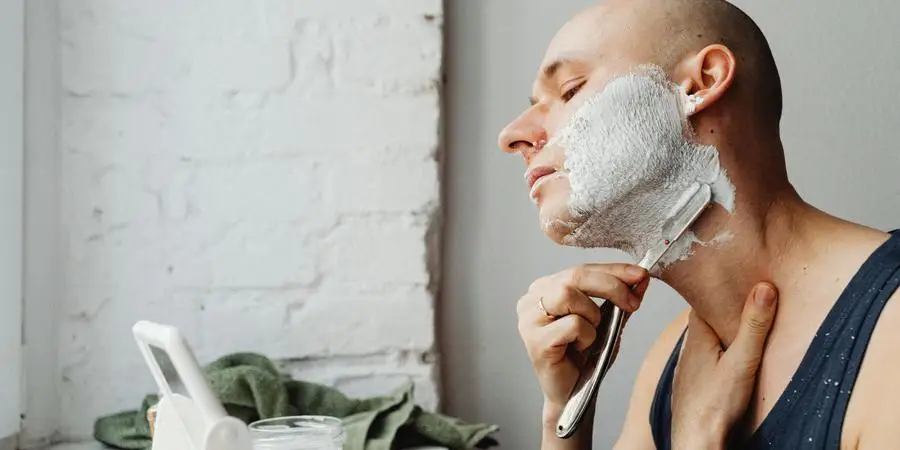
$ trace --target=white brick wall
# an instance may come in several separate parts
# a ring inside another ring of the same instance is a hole
[[[433,283],[439,201],[438,169],[442,8],[440,0],[65,0],[59,2],[62,85],[60,136],[65,285],[59,351],[62,438],[88,439],[95,417],[135,405],[153,386],[130,336],[130,326],[141,318],[179,325],[204,361],[232,351],[258,351],[279,359],[296,376],[337,386],[353,395],[378,395],[411,378],[417,383],[419,399],[428,407],[437,405]]]

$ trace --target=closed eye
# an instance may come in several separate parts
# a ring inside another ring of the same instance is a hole
[[[569,102],[580,90],[586,83],[586,81],[582,81],[568,90],[563,93],[561,97],[564,102]]]

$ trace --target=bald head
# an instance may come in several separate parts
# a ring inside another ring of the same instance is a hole
[[[782,104],[781,84],[776,65],[766,38],[751,18],[738,8],[724,0],[605,0],[574,17],[556,36],[548,49],[544,63],[545,69],[571,53],[590,52],[612,66],[628,67],[616,60],[629,59],[633,62],[655,63],[674,76],[681,64],[711,45],[718,44],[728,48],[737,60],[733,84],[729,89],[728,98],[738,97],[741,108],[764,124],[777,126],[781,116]],[[573,45],[577,40],[584,43]]]
[[[737,192],[736,211],[758,212],[760,218],[776,196],[793,191],[787,177],[779,129],[782,105],[780,80],[768,43],[755,23],[739,9],[722,0],[605,0],[573,18],[556,35],[549,45],[532,90],[531,106],[527,108],[500,133],[499,144],[505,151],[522,155],[530,169],[572,174],[568,152],[556,138],[557,132],[571,126],[571,121],[588,101],[603,96],[610,84],[624,75],[637,73],[651,65],[663,70],[673,85],[672,96],[679,91],[688,95],[690,107],[678,112],[689,118],[690,126],[684,128],[691,141],[717,149],[719,163]],[[537,185],[533,177],[528,178],[532,197],[538,203],[545,232],[559,243],[580,225],[571,215],[570,200],[575,189],[564,175],[550,182],[545,175]],[[635,131],[650,127],[658,117],[645,116],[643,112],[624,109],[625,118],[606,134],[629,141]],[[603,153],[608,156],[650,155],[646,148],[635,148],[628,151]],[[595,175],[612,184],[628,184],[619,180],[599,166]],[[615,141],[596,145],[599,152],[615,146]]]
[[[680,61],[710,45],[720,44],[730,49],[737,59],[737,72],[731,89],[740,96],[743,104],[759,113],[761,120],[770,121],[776,125],[780,121],[782,110],[782,92],[779,74],[769,45],[763,33],[752,19],[737,7],[724,0],[638,0],[632,2],[652,24],[652,33],[656,34],[652,39],[659,43],[656,57],[660,65],[670,72],[675,70]]]

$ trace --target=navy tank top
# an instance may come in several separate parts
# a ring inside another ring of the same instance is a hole
[[[848,284],[824,320],[789,384],[760,426],[748,440],[731,447],[751,450],[774,449],[812,449],[839,450],[843,423],[852,391],[870,339],[880,314],[888,300],[900,286],[900,231],[896,231],[864,263]],[[673,378],[684,336],[682,334],[661,375],[652,404],[649,418],[654,442],[658,450],[669,450],[671,446],[671,399]]]

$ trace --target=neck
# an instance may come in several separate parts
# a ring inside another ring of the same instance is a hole
[[[798,263],[816,247],[803,238],[821,214],[802,201],[793,189],[788,187],[768,196],[770,201],[754,204],[739,201],[734,212],[730,213],[717,206],[706,213],[692,227],[699,240],[707,244],[695,244],[692,256],[664,269],[660,278],[682,295],[696,313],[714,329],[726,346],[732,342],[739,327],[741,312],[754,284],[765,281],[773,283],[784,297],[783,289],[792,284],[791,278]]]
[[[729,345],[735,337],[744,305],[754,285],[760,282],[771,282],[779,290],[779,312],[791,307],[788,302],[809,297],[810,280],[822,274],[806,273],[807,267],[826,267],[834,263],[823,249],[848,240],[856,226],[827,215],[804,202],[790,184],[782,164],[768,165],[762,156],[783,154],[780,139],[762,140],[743,138],[727,139],[723,132],[714,136],[722,140],[714,143],[721,151],[722,163],[726,168],[735,187],[735,209],[731,213],[718,206],[711,208],[691,228],[703,245],[694,244],[693,253],[688,259],[664,268],[660,278],[676,290],[689,304],[698,316],[712,326],[724,344]],[[754,166],[759,170],[736,170]]]
[[[708,242],[725,233],[731,239],[706,245],[695,245],[692,256],[665,269],[660,278],[682,295],[697,315],[712,327],[726,347],[733,342],[740,324],[741,314],[753,286],[760,282],[769,282],[778,288],[778,317],[804,317],[815,311],[825,311],[816,303],[822,301],[833,302],[844,288],[858,268],[874,250],[889,237],[886,233],[842,220],[826,214],[803,202],[790,186],[769,196],[769,201],[754,205],[739,203],[733,215],[720,208],[707,212],[692,227],[701,241]]]

